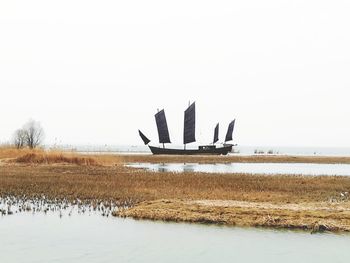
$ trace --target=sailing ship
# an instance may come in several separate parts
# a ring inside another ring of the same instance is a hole
[[[167,143],[171,143],[167,122],[164,109],[163,109],[155,114],[155,118],[156,122],[159,140],[159,144],[163,144],[163,147],[157,147],[149,145],[151,141],[139,130],[139,134],[145,145],[147,144],[153,154],[178,155],[226,155],[232,151],[233,144],[228,144],[227,142],[232,140],[232,136],[235,124],[235,120],[231,121],[228,127],[228,129],[225,137],[225,141],[221,147],[216,147],[216,144],[219,140],[219,123],[215,125],[214,134],[214,138],[212,144],[208,145],[204,145],[198,146],[198,149],[186,149],[186,145],[196,141],[195,130],[196,123],[195,112],[195,101],[184,111],[184,128],[183,139],[184,149],[178,149],[166,148],[165,145]]]

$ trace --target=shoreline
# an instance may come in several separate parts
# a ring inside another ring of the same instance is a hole
[[[235,156],[231,155],[227,156],[212,156],[208,155],[204,156],[200,156],[162,155],[133,155],[119,154],[115,156],[121,159],[125,163],[131,163],[135,162],[144,163],[198,163],[202,164],[223,163],[304,163],[327,164],[350,164],[350,157],[332,156],[303,156],[281,155],[259,155]]]
[[[133,207],[117,211],[113,213],[114,216],[125,217],[130,217],[134,219],[141,219],[157,221],[181,222],[246,227],[257,227],[273,229],[278,229],[301,230],[313,233],[320,232],[333,232],[346,233],[350,232],[350,202],[331,204],[322,202],[310,204],[275,204],[267,202],[263,203],[229,200],[155,200],[141,203]]]

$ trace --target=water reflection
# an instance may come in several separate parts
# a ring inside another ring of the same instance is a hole
[[[131,163],[126,166],[137,168],[143,168],[151,171],[158,172],[193,172],[216,173],[232,173],[265,174],[269,175],[274,174],[283,174],[306,175],[327,175],[350,176],[350,164],[323,164],[301,163],[223,163],[209,164],[187,163]]]

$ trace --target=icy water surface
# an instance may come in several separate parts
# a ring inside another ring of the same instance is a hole
[[[80,262],[141,262],[145,263],[168,262],[196,262],[200,263],[213,262],[313,262],[350,262],[350,235],[328,234],[313,234],[302,232],[265,230],[250,228],[250,229],[178,223],[167,223],[105,217],[92,212],[74,213],[70,216],[66,213],[51,212],[45,213],[22,212],[4,216],[0,216],[0,248],[1,262],[11,263],[28,262],[55,262],[59,263]]]
[[[350,176],[350,164],[323,164],[301,163],[226,163],[209,164],[187,163],[131,163],[127,166],[137,168],[142,168],[156,172],[194,172],[217,173],[238,173],[261,174],[269,174],[267,175],[280,174],[305,175],[327,175]]]

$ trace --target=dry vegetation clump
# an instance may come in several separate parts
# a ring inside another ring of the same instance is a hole
[[[36,152],[30,152],[18,157],[14,159],[14,162],[18,163],[31,164],[55,164],[62,163],[80,165],[99,165],[98,161],[95,159],[91,157],[87,157],[75,155],[69,155],[57,152],[44,152],[40,153]]]
[[[51,164],[64,163],[82,165],[122,165],[122,159],[117,155],[103,155],[97,154],[93,155],[83,154],[71,151],[63,151],[59,149],[44,150],[40,148],[32,149],[26,148],[18,149],[14,147],[10,146],[2,146],[0,149],[0,165],[9,161],[10,163],[33,164]]]
[[[318,207],[319,203],[312,206],[303,204],[290,206],[280,205],[272,205],[262,203],[248,202],[236,202],[230,205],[225,204],[225,200],[221,206],[218,201],[215,205],[206,205],[200,202],[188,202],[180,200],[158,200],[154,201],[147,201],[129,209],[123,209],[115,212],[114,216],[131,217],[138,219],[145,219],[169,221],[178,221],[196,223],[210,223],[243,226],[296,229],[307,230],[312,232],[335,231],[350,231],[350,202],[333,207],[328,204],[324,204],[321,208]]]
[[[26,153],[33,152],[33,150],[30,150],[26,148],[20,149],[18,149],[13,146],[10,146],[4,145],[0,147],[0,159],[6,159],[15,158]],[[36,149],[35,151],[41,151],[40,149]]]

